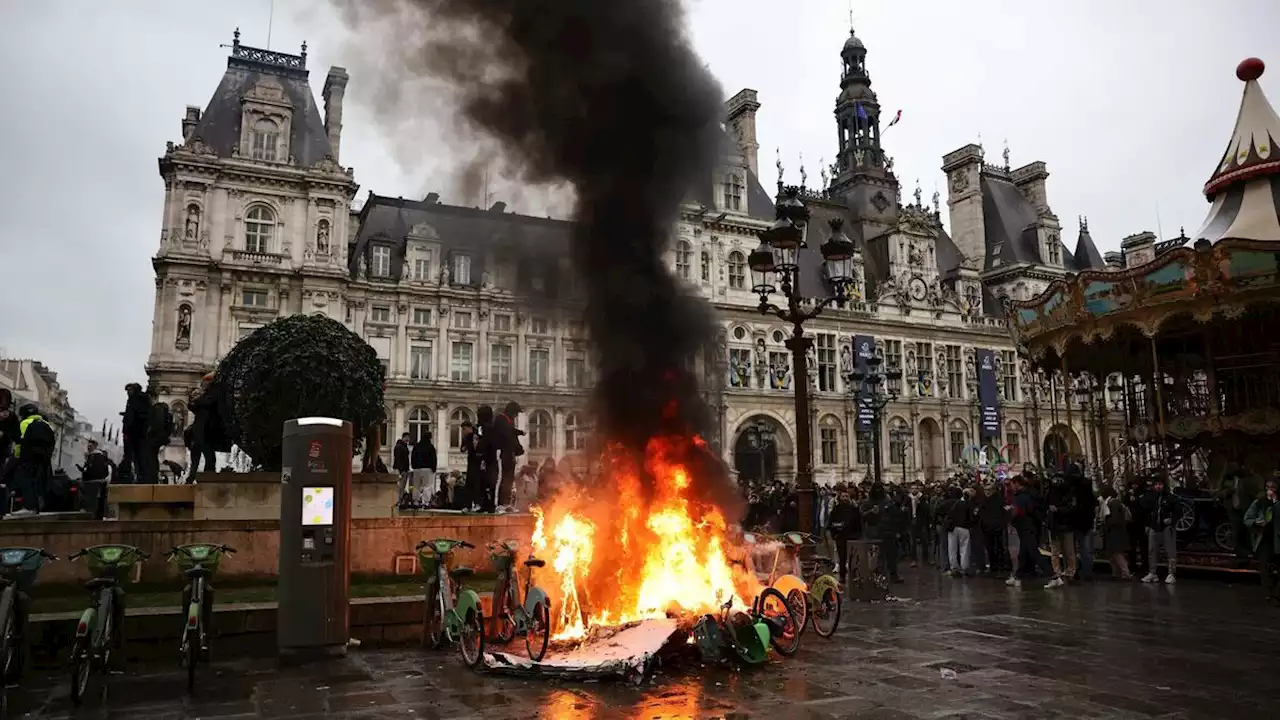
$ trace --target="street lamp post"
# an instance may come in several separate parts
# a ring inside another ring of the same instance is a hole
[[[859,406],[869,409],[872,414],[872,420],[874,481],[883,482],[882,472],[881,435],[882,411],[891,402],[896,400],[900,391],[901,372],[897,367],[883,368],[883,360],[876,355],[866,359],[866,370],[856,370],[850,374],[852,387],[862,387],[865,383],[866,389],[859,397]]]
[[[891,442],[898,443],[900,450],[900,459],[902,471],[902,483],[907,484],[907,452],[913,445],[913,436],[911,428],[906,427],[890,428]]]
[[[774,441],[774,432],[772,426],[766,421],[762,419],[753,424],[746,427],[745,431],[749,445],[758,452],[759,464],[759,480],[762,485],[766,482],[766,450]]]
[[[806,298],[801,294],[799,256],[801,248],[805,248],[810,212],[800,199],[800,188],[788,187],[778,197],[775,207],[776,221],[759,235],[761,243],[748,257],[753,279],[753,291],[760,296],[759,310],[761,314],[773,314],[793,327],[785,346],[791,351],[794,376],[797,452],[796,486],[801,531],[811,532],[813,516],[813,454],[810,424],[807,351],[812,347],[813,339],[804,334],[802,323],[817,316],[832,303],[842,307],[846,301],[845,290],[853,282],[852,259],[855,252],[855,245],[842,231],[843,219],[835,218],[830,221],[831,237],[820,247],[832,293],[823,298]],[[770,295],[778,293],[785,302],[784,308],[770,303]]]

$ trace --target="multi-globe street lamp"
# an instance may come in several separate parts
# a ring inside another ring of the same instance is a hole
[[[761,419],[754,424],[747,426],[744,430],[749,447],[757,452],[759,460],[759,474],[758,481],[762,484],[767,482],[766,454],[768,449],[774,445],[775,440],[774,429],[769,421]]]
[[[889,432],[891,443],[895,444],[899,447],[902,478],[901,482],[905,484],[908,482],[907,473],[907,459],[908,451],[912,449],[914,440],[911,428],[903,426],[891,428]]]
[[[881,445],[883,409],[891,402],[895,401],[900,393],[901,371],[895,367],[885,368],[882,358],[873,355],[865,360],[865,369],[855,369],[849,376],[850,382],[849,387],[858,393],[858,407],[867,409],[871,415],[871,425],[874,481],[883,482]]]
[[[795,412],[797,420],[797,463],[796,482],[800,530],[808,533],[813,531],[813,451],[809,413],[808,352],[814,341],[804,334],[803,322],[818,316],[829,305],[843,306],[846,301],[846,289],[853,281],[852,259],[855,252],[855,245],[842,231],[843,219],[835,218],[830,221],[831,237],[819,247],[826,268],[827,292],[824,297],[805,297],[800,290],[801,250],[807,247],[810,212],[800,198],[800,188],[792,186],[782,190],[775,204],[775,221],[769,228],[759,233],[760,244],[750,255],[748,261],[753,277],[753,291],[760,296],[759,311],[763,314],[773,314],[792,326],[791,337],[784,343],[791,352],[794,375]],[[785,303],[781,308],[769,301],[772,294],[778,294]]]

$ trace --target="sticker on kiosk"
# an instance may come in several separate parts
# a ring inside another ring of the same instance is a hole
[[[307,526],[332,525],[334,514],[334,487],[305,487],[303,490],[302,525]]]

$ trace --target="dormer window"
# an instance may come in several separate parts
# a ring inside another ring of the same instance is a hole
[[[1048,253],[1049,263],[1055,265],[1061,264],[1062,259],[1061,254],[1061,247],[1058,242],[1051,240],[1048,247]]]
[[[264,118],[256,121],[253,126],[250,147],[250,154],[253,159],[269,162],[276,162],[280,135],[279,126],[275,121]]]
[[[455,285],[471,285],[471,256],[463,254],[458,254],[453,257],[452,280]]]
[[[742,208],[743,185],[741,179],[735,174],[732,173],[726,176],[724,184],[724,206],[725,210],[740,211]]]
[[[375,245],[371,249],[370,273],[372,277],[385,278],[390,277],[391,271],[391,247],[383,245]]]
[[[275,224],[275,214],[268,206],[256,205],[248,210],[245,216],[245,250],[252,253],[265,253],[270,252],[271,242]]]

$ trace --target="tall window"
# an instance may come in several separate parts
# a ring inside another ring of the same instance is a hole
[[[427,326],[431,324],[432,312],[430,308],[415,308],[413,311],[412,321],[414,325]]]
[[[251,145],[250,154],[253,159],[273,162],[277,160],[277,156],[280,133],[278,124],[271,120],[263,118],[254,123],[251,135]]]
[[[530,334],[546,335],[550,333],[550,325],[548,320],[546,317],[537,316],[530,318]]]
[[[963,397],[964,383],[961,360],[961,348],[956,345],[944,345],[945,369],[947,380],[947,386],[948,397],[952,399],[959,399]]]
[[[732,289],[744,289],[746,280],[746,262],[745,257],[740,251],[734,251],[729,254],[728,261],[729,284]]]
[[[910,438],[910,434],[905,421],[899,418],[892,423],[889,432],[889,463],[901,466],[905,461],[907,444]]]
[[[949,434],[949,445],[951,464],[957,464],[961,462],[966,444],[967,432],[961,428],[953,428]]]
[[[473,422],[472,415],[468,409],[459,407],[450,415],[450,441],[452,449],[458,449],[461,443],[461,439],[462,435],[461,428],[463,422]]]
[[[1021,437],[1019,432],[1010,431],[1006,433],[1006,442],[1007,446],[1006,451],[1006,461],[1010,464],[1019,464],[1022,462],[1021,457],[1020,443]]]
[[[371,314],[370,318],[372,322],[381,323],[391,323],[391,312],[389,307],[385,306],[375,306],[371,308]]]
[[[922,397],[932,397],[934,381],[932,344],[924,342],[916,342],[917,368],[918,377],[908,379],[916,384],[918,394]]]
[[[688,242],[682,240],[677,242],[676,249],[676,267],[677,275],[682,279],[687,280],[691,278],[691,270],[692,252],[691,247]]]
[[[419,258],[414,261],[414,270],[413,279],[416,281],[428,281],[431,276],[431,261],[429,256],[426,258]]]
[[[245,251],[256,253],[269,253],[276,219],[273,211],[266,206],[258,205],[249,209],[245,216]]]
[[[432,378],[432,363],[433,347],[431,343],[413,344],[410,349],[410,379],[425,380]]]
[[[497,384],[509,384],[511,380],[512,346],[508,344],[492,344],[490,348],[490,382]]]
[[[1006,402],[1018,402],[1017,365],[1016,352],[1009,350],[1001,350],[1000,354],[1001,370],[1001,382],[1003,389],[1003,397]]]
[[[458,254],[453,257],[453,262],[452,283],[458,285],[471,285],[471,256],[463,254]]]
[[[425,408],[421,407],[415,407],[410,413],[408,417],[408,426],[407,431],[409,432],[411,441],[416,444],[425,440],[431,431],[433,419],[432,413]]]
[[[259,290],[244,290],[242,294],[242,305],[249,307],[256,307],[265,308],[268,304],[268,292]]]
[[[1057,240],[1051,237],[1048,243],[1048,256],[1050,264],[1061,264],[1061,245]]]
[[[709,253],[704,251],[700,255],[700,265],[701,281],[704,283],[710,283],[711,262]]]
[[[453,315],[453,326],[460,329],[471,329],[473,317],[471,312],[457,311]]]
[[[586,443],[586,439],[584,430],[581,426],[581,422],[579,414],[574,411],[566,415],[565,422],[565,445],[568,450],[584,450]]]
[[[543,349],[531,349],[529,355],[529,375],[531,384],[544,386],[550,384],[549,379],[549,364],[550,355],[549,350]]]
[[[500,332],[510,332],[512,325],[511,315],[499,313],[492,316],[492,330]]]
[[[898,340],[885,340],[884,370],[895,369],[900,371],[903,369],[902,346],[902,342]]]
[[[571,358],[566,361],[566,385],[570,388],[581,388],[585,387],[585,363],[583,359]]]
[[[391,276],[391,247],[383,245],[374,245],[371,250],[370,277],[386,278]]]
[[[736,174],[731,173],[726,177],[724,185],[724,205],[725,209],[736,211],[740,211],[742,208],[743,186],[742,181]]]
[[[547,450],[550,446],[552,427],[552,419],[546,411],[536,410],[529,414],[528,422],[529,428],[529,450]]]
[[[455,382],[472,382],[472,365],[473,347],[470,342],[454,342],[452,346],[452,353],[450,369],[451,380]]]
[[[872,433],[868,432],[859,432],[857,436],[856,457],[857,464],[864,465],[868,465],[872,463],[873,459]]]
[[[839,437],[840,429],[837,423],[828,416],[820,423],[820,453],[821,463],[825,465],[834,465],[839,464]]]
[[[818,367],[816,367],[819,390],[829,392],[836,391],[836,373],[837,363],[836,338],[834,334],[826,333],[818,333],[815,338],[816,352]]]

